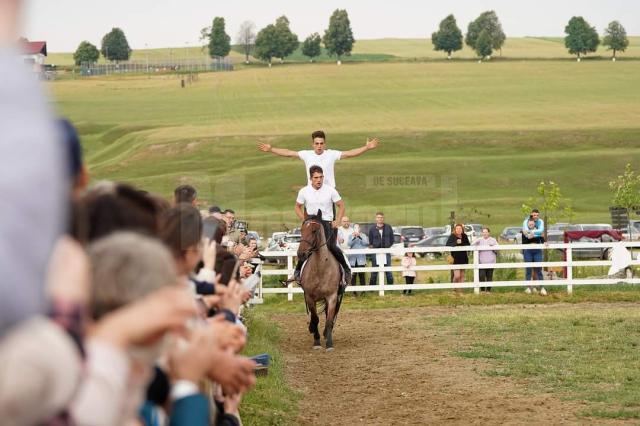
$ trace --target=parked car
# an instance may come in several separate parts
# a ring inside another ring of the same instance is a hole
[[[287,235],[287,232],[274,232],[267,242],[267,251],[273,250],[279,242],[281,242],[283,238]]]
[[[301,239],[301,235],[278,232],[279,233],[274,233],[268,244],[266,251],[276,251],[274,252],[283,251],[281,252],[289,251],[296,252],[299,246]],[[267,256],[265,257],[268,262],[286,263],[286,257],[271,257]]]
[[[393,250],[392,256],[397,257],[402,257],[403,255],[401,251],[401,250],[405,248],[402,235],[399,233],[395,233],[394,231],[394,243],[391,247],[394,251]]]
[[[296,252],[300,244],[302,238],[300,234],[287,234],[284,238],[282,247],[285,249],[283,250],[292,251]]]
[[[471,228],[470,232],[465,231],[465,232],[468,236],[471,242],[475,239],[480,237],[482,234],[483,225],[481,224],[465,224],[465,230],[468,226],[469,227]]]
[[[418,242],[409,245],[409,247],[444,247],[450,235],[442,234],[444,235],[437,235],[425,238]],[[434,257],[438,257],[442,256],[442,252],[424,253],[415,253],[422,257],[426,257],[430,255]]]
[[[522,229],[521,227],[505,227],[502,232],[499,236],[499,240],[503,241],[504,242],[516,242],[516,238],[519,233],[520,235],[520,233]]]
[[[563,231],[568,229],[571,225],[572,224],[561,222],[559,222],[548,226],[548,231]]]
[[[600,259],[607,260],[610,256],[610,248],[605,248],[596,247],[592,248],[580,248],[572,249],[572,255],[574,259]],[[615,240],[610,236],[605,234],[598,238],[583,237],[576,241],[577,240],[570,241],[570,243],[588,243],[611,242]],[[547,243],[564,243],[564,231],[547,231]],[[585,227],[590,228],[597,225],[588,225]],[[582,229],[585,230],[603,230],[601,229]],[[556,249],[560,252],[563,252],[563,249]]]
[[[394,228],[394,233],[399,233],[401,236],[401,241],[404,243],[404,247],[408,247],[409,244],[417,242],[424,238],[424,229],[420,226],[398,226]]]
[[[639,240],[640,238],[640,220],[630,220],[630,226],[631,236],[629,233],[629,227],[626,227],[620,230],[622,233],[625,239],[634,240]]]
[[[424,238],[427,238],[432,236],[441,235],[445,233],[446,229],[446,227],[426,227],[428,228],[423,228],[424,230]]]

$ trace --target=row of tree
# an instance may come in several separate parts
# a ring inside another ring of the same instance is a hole
[[[276,19],[275,23],[268,25],[256,33],[255,24],[249,21],[242,22],[236,41],[237,45],[241,46],[247,63],[252,55],[270,64],[273,58],[278,58],[282,61],[296,51],[300,45],[298,36],[290,30],[290,21],[284,15]],[[342,57],[351,53],[355,42],[348,15],[346,10],[336,9],[330,17],[329,25],[322,38],[318,33],[313,33],[302,42],[302,53],[311,59],[320,56],[322,43],[330,56],[336,56],[339,64]],[[228,55],[231,49],[231,39],[225,30],[225,20],[221,17],[215,17],[212,25],[201,30],[201,41],[207,42],[208,52],[212,58],[220,58]]]
[[[291,31],[289,21],[286,16],[281,16],[274,23],[268,25],[256,33],[255,24],[249,21],[243,22],[235,42],[243,49],[247,63],[252,55],[271,64],[272,58],[278,58],[282,61],[298,49],[300,45],[297,35]],[[330,18],[329,25],[322,37],[316,32],[307,37],[302,44],[302,53],[312,60],[321,54],[322,43],[330,56],[336,56],[339,64],[342,57],[351,53],[355,41],[346,9],[336,9]],[[479,58],[490,58],[494,51],[502,51],[506,36],[495,11],[486,11],[468,25],[464,42],[477,53]],[[75,63],[96,62],[101,54],[108,60],[128,60],[132,51],[124,33],[120,28],[114,28],[103,37],[100,50],[88,41],[81,42],[74,54]],[[597,30],[582,17],[572,17],[565,29],[565,45],[570,53],[576,55],[578,59],[590,52],[595,52],[601,42]],[[430,37],[436,51],[445,51],[450,59],[453,52],[461,50],[463,46],[463,35],[453,15],[448,15],[439,25],[439,29]],[[227,56],[231,49],[231,39],[225,29],[225,21],[223,17],[215,17],[211,26],[201,29],[201,41],[206,41],[209,55],[213,58],[221,58]],[[618,21],[612,21],[606,29],[602,44],[612,51],[614,60],[617,52],[625,51],[629,43],[625,29]]]
[[[467,33],[464,39],[465,43],[476,52],[481,59],[490,57],[494,51],[501,51],[506,37],[495,11],[486,11],[468,25]],[[582,17],[572,17],[565,29],[565,45],[571,54],[577,55],[578,59],[589,52],[595,52],[600,42],[597,30]],[[463,36],[454,16],[449,14],[440,24],[438,31],[433,33],[431,38],[435,51],[445,51],[450,59],[453,52],[461,50],[463,46]],[[624,27],[617,21],[612,21],[605,30],[605,37],[601,43],[613,51],[613,57],[615,60],[616,52],[625,50],[629,43]]]
[[[100,51],[95,45],[87,41],[82,41],[76,50],[73,57],[76,65],[84,63],[92,63],[97,62],[101,53],[107,60],[118,61],[125,61],[129,59],[132,51],[124,33],[120,28],[114,28],[102,38],[101,47]]]

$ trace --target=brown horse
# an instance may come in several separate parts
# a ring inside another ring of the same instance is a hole
[[[314,335],[313,349],[321,349],[319,329],[319,320],[317,306],[319,301],[324,310],[326,320],[323,334],[326,340],[326,351],[333,350],[332,332],[341,303],[343,292],[340,285],[341,277],[341,267],[327,246],[327,241],[320,216],[308,216],[301,226],[301,241],[298,250],[299,255],[305,253],[307,260],[301,275],[301,286],[304,292],[306,307],[310,315],[309,332]]]

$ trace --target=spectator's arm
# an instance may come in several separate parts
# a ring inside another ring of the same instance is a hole
[[[447,246],[455,247],[457,245],[455,235],[451,233],[446,243],[446,247]]]
[[[362,234],[361,232],[360,236],[362,240],[363,244],[368,245],[369,245],[369,239],[366,234]]]
[[[536,237],[542,237],[544,233],[545,225],[543,220],[541,219],[538,220],[540,226],[535,228],[534,235]]]

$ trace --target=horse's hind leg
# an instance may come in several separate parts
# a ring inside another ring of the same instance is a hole
[[[319,322],[319,318],[317,312],[316,305],[314,301],[307,297],[305,297],[305,301],[307,305],[310,315],[309,332],[314,335],[314,340],[313,349],[320,349],[321,347],[319,328],[318,329]]]
[[[335,317],[336,313],[336,309],[338,297],[337,292],[326,298],[326,320],[325,325],[324,336],[326,340],[326,350],[329,351],[333,350],[333,343],[332,334]]]

